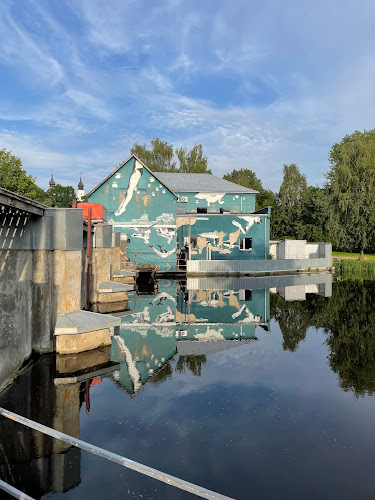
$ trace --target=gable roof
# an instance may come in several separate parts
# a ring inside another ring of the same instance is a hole
[[[97,189],[101,186],[120,169],[133,158],[137,161],[150,173],[172,194],[177,198],[178,197],[174,191],[161,179],[160,179],[159,175],[150,170],[136,155],[131,155],[131,156],[124,161],[125,162],[120,163],[118,167],[113,171],[102,181],[94,188],[87,194],[87,197],[91,196]]]
[[[175,192],[199,192],[234,193],[247,193],[256,194],[259,192],[231,182],[211,174],[201,173],[180,173],[158,172],[157,174],[159,178]]]

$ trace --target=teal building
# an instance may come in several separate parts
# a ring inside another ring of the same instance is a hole
[[[107,209],[109,222],[113,224],[114,230],[122,233],[122,238],[127,240],[127,255],[133,263],[136,259],[138,264],[157,264],[160,270],[175,270],[176,260],[176,207],[177,195],[139,160],[133,155],[119,166],[88,194],[89,202],[103,204]]]
[[[138,158],[133,155],[116,169],[94,189],[88,195],[90,202],[101,203],[107,208],[109,221],[127,242],[127,254],[132,262],[152,264],[156,264],[161,271],[183,269],[187,260],[236,260],[269,259],[270,221],[270,207],[255,211],[255,204],[257,191],[246,188],[210,174],[151,172]]]

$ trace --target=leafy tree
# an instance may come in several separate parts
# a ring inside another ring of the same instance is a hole
[[[375,129],[362,132],[356,131],[351,135],[346,135],[341,142],[333,145],[329,157],[331,166],[327,176],[329,185],[331,205],[329,227],[336,245],[345,250],[359,250],[363,258],[364,251],[373,244],[375,233]]]
[[[277,198],[277,207],[274,213],[272,226],[275,232],[275,236],[282,238],[289,237],[299,239],[303,237],[304,230],[302,217],[304,205],[306,201],[307,187],[306,176],[300,173],[299,167],[295,164],[288,165],[284,164],[283,173],[283,180]]]
[[[26,172],[22,167],[21,159],[13,155],[5,149],[1,149],[0,152],[0,186],[6,189],[27,197],[39,202],[44,202],[46,197],[45,191],[36,185],[34,177],[26,174]]]
[[[242,169],[238,170],[234,169],[233,171],[224,175],[223,178],[229,181],[260,192],[256,196],[256,210],[265,207],[269,206],[273,209],[276,205],[275,194],[271,190],[267,190],[263,188],[261,181],[252,170],[248,169]]]
[[[175,370],[181,373],[186,371],[187,369],[196,376],[201,376],[202,371],[202,367],[206,362],[206,355],[191,355],[183,356],[185,355],[180,355],[178,360],[176,364]]]
[[[71,186],[64,186],[57,184],[54,186],[49,188],[46,193],[47,197],[45,201],[45,204],[52,207],[67,208],[71,208],[73,200],[75,197],[75,189]]]
[[[166,142],[161,141],[158,137],[151,141],[151,149],[149,150],[146,144],[140,145],[135,143],[131,149],[131,154],[135,155],[146,165],[153,171],[170,172],[176,172],[176,162],[173,161],[174,154],[172,145],[170,145]]]
[[[301,215],[303,223],[302,238],[307,240],[316,242],[321,241],[326,241],[330,239],[328,231],[329,213],[329,193],[327,187],[322,188],[310,186],[307,188],[305,200],[302,209],[302,215]]]
[[[203,149],[201,143],[193,147],[189,152],[186,147],[180,147],[175,150],[177,156],[179,160],[179,172],[188,173],[212,173],[207,167],[207,158],[203,154]]]

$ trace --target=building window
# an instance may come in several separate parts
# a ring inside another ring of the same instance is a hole
[[[197,213],[207,214],[207,208],[201,207],[197,207]]]
[[[230,209],[228,208],[220,208],[220,214],[226,213],[230,213]]]
[[[240,289],[239,292],[239,300],[242,301],[251,301],[252,299],[252,290],[248,289]]]
[[[240,238],[240,250],[251,251],[252,249],[252,238]]]
[[[193,249],[195,249],[197,246],[197,238],[196,236],[192,236],[190,239],[191,247]]]

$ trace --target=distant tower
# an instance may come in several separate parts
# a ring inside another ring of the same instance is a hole
[[[49,182],[49,188],[50,188],[54,187],[56,183],[55,182],[53,176],[53,169],[51,172],[51,178]]]
[[[77,200],[80,202],[84,196],[85,195],[84,186],[81,177],[81,173],[80,176],[80,180],[78,184],[77,196]]]

